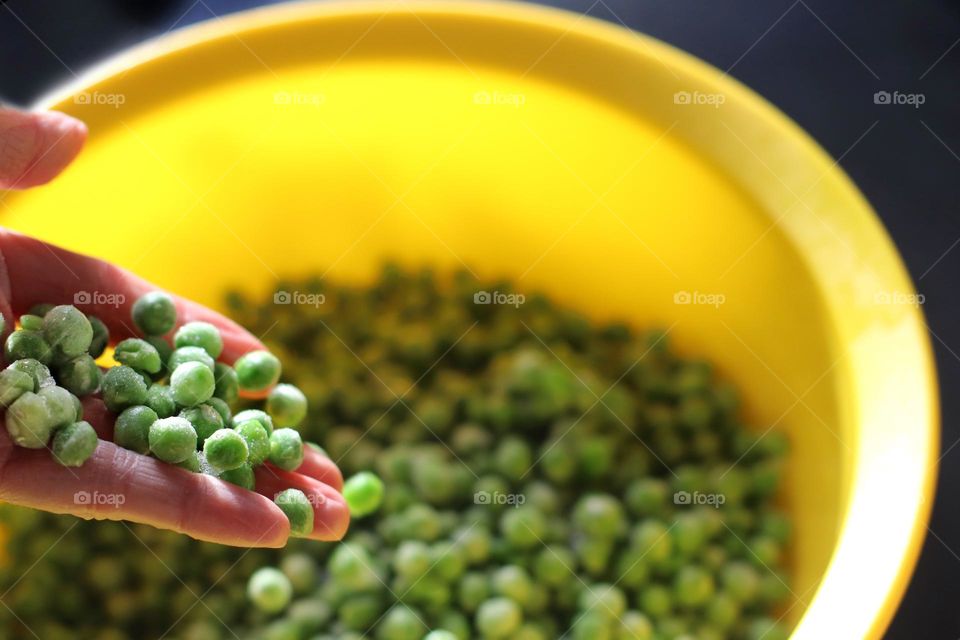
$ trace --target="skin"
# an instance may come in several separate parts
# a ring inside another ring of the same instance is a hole
[[[290,487],[302,490],[314,505],[315,523],[311,539],[328,541],[341,539],[349,525],[349,511],[341,495],[343,477],[333,462],[307,447],[303,465],[294,473],[265,465],[256,471],[256,491],[248,491],[207,475],[196,474],[116,446],[112,441],[114,419],[97,396],[84,398],[84,418],[97,430],[100,441],[92,457],[80,468],[66,468],[57,463],[49,450],[31,450],[13,446],[5,428],[0,429],[0,501],[58,513],[67,513],[86,518],[135,521],[185,534],[197,539],[244,547],[283,547],[289,536],[289,524],[283,512],[272,502],[275,494]],[[116,308],[111,305],[80,305],[82,311],[100,317],[110,329],[112,340],[137,337],[130,320],[131,305],[141,295],[158,287],[114,265],[56,247],[8,230],[0,229],[0,310],[8,327],[0,339],[5,339],[16,319],[36,303],[73,304],[75,291],[92,289],[124,294],[126,303]],[[84,124],[60,113],[24,113],[0,109],[0,190],[26,188],[44,184],[61,172],[79,152],[88,133]],[[265,346],[233,321],[198,304],[175,296],[179,324],[200,319],[216,326],[223,335],[224,351],[220,359],[231,364],[242,354]],[[123,504],[78,504],[74,497],[79,492],[121,495]]]

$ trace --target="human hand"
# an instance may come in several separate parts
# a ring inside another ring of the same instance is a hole
[[[349,522],[349,511],[340,493],[343,477],[333,461],[306,446],[303,464],[293,473],[266,464],[256,470],[256,491],[249,491],[207,475],[194,473],[112,444],[114,417],[96,395],[84,399],[84,417],[97,431],[100,441],[93,455],[81,467],[71,468],[56,463],[49,450],[34,450],[14,446],[5,428],[0,429],[0,501],[87,518],[135,521],[187,534],[194,538],[238,546],[283,547],[289,535],[289,522],[271,498],[290,486],[302,490],[314,505],[315,523],[311,539],[334,540],[343,537]],[[114,265],[81,255],[0,228],[0,311],[6,321],[3,339],[14,325],[14,320],[36,303],[71,304],[103,320],[116,340],[135,335],[129,315],[134,300],[157,287]],[[87,133],[82,124],[66,117],[0,111],[0,188],[24,187],[47,182],[76,156]],[[246,352],[265,347],[236,323],[202,306],[175,296],[179,323],[200,320],[212,323],[221,331],[225,347],[221,359],[230,364]],[[110,304],[76,304],[75,294],[82,289],[115,292]]]

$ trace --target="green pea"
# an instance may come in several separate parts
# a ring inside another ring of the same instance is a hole
[[[34,380],[28,373],[14,369],[9,368],[0,371],[0,407],[7,408],[11,404],[25,392],[33,392],[35,389]]]
[[[276,426],[281,427],[297,427],[305,417],[307,410],[307,400],[302,391],[290,384],[277,384],[268,395],[266,402],[267,411],[271,416]]]
[[[492,591],[496,594],[508,598],[521,606],[525,606],[529,603],[534,586],[529,574],[525,569],[516,565],[509,565],[496,569],[491,578]]]
[[[20,316],[19,321],[21,328],[27,331],[42,331],[43,325],[43,317],[29,314]]]
[[[91,425],[84,421],[79,421],[60,428],[53,437],[52,450],[55,459],[62,465],[70,467],[78,467],[84,464],[92,455],[98,444],[97,434]]]
[[[203,452],[209,464],[219,471],[226,471],[240,467],[247,462],[248,454],[248,448],[246,442],[242,436],[234,430],[226,428],[221,428],[204,439]],[[219,415],[211,409],[212,414],[219,420]]]
[[[658,584],[654,584],[647,587],[638,593],[638,598],[639,608],[654,618],[662,619],[671,613],[673,605],[673,597],[670,590],[666,587]]]
[[[479,606],[475,619],[475,625],[485,639],[496,640],[509,638],[520,626],[522,622],[522,613],[519,606],[508,598],[497,597],[489,599]]]
[[[234,415],[232,419],[232,424],[235,427],[247,421],[254,420],[260,423],[266,430],[269,436],[274,430],[274,424],[270,416],[264,411],[256,409],[248,409],[239,412]]]
[[[392,607],[377,626],[376,635],[376,640],[421,640],[427,629],[422,616],[409,607],[399,604]]]
[[[176,323],[177,315],[175,304],[171,296],[163,292],[153,291],[145,294],[136,300],[132,307],[131,313],[134,324],[147,336],[161,336],[171,331]]]
[[[47,405],[49,418],[54,429],[61,427],[74,422],[77,420],[77,405],[75,402],[76,398],[70,392],[63,388],[58,386],[49,386],[38,391],[37,394],[44,400]]]
[[[4,356],[8,362],[24,359],[35,359],[45,364],[49,364],[52,357],[52,349],[41,332],[20,329],[9,334],[4,345]]]
[[[149,450],[158,458],[166,462],[175,463],[184,462],[197,448],[197,435],[189,421],[180,417],[170,417],[156,420],[150,427],[148,435]]]
[[[215,361],[202,347],[188,346],[173,350],[167,360],[167,372],[174,372],[179,366],[188,362],[198,362],[203,364],[209,368],[211,372],[215,372]]]
[[[224,424],[222,416],[218,413],[214,407],[208,404],[202,404],[192,407],[186,408],[179,413],[179,416],[188,420],[193,427],[197,435],[199,446],[204,446],[206,440],[219,430],[223,430]],[[218,466],[213,460],[209,461],[216,467]]]
[[[101,394],[104,402],[110,411],[117,413],[130,406],[143,404],[147,398],[147,384],[142,377],[133,369],[124,365],[120,365],[107,370],[101,381]]]
[[[115,346],[114,355],[115,360],[136,370],[152,374],[158,373],[162,366],[160,355],[155,347],[144,339],[130,338],[122,341]]]
[[[76,396],[84,396],[92,394],[99,389],[102,377],[102,372],[90,354],[83,354],[75,358],[69,360],[57,367],[57,381]]]
[[[408,540],[401,543],[397,548],[393,556],[393,568],[397,575],[410,579],[414,581],[424,575],[431,566],[431,558],[429,547],[423,542],[416,540]]]
[[[695,565],[687,565],[680,568],[674,582],[674,591],[676,602],[685,607],[698,607],[707,603],[713,595],[715,590],[714,580],[709,572]]]
[[[20,395],[8,408],[5,421],[7,430],[14,444],[21,447],[37,449],[44,448],[49,440],[54,426],[48,404],[43,397],[28,391]]]
[[[91,325],[92,333],[91,343],[86,353],[96,360],[102,355],[109,343],[109,330],[105,324],[98,318],[94,316],[86,316]]]
[[[426,635],[422,640],[459,640],[458,636],[451,632],[443,629],[435,629]]]
[[[203,403],[212,397],[215,385],[214,375],[210,368],[198,362],[187,362],[178,366],[171,375],[170,385],[175,402],[180,406],[191,407]]]
[[[236,432],[243,438],[246,443],[248,450],[248,464],[254,467],[258,466],[264,462],[269,455],[270,449],[270,439],[260,422],[256,420],[248,420],[235,427]]]
[[[622,506],[614,497],[606,494],[590,494],[580,499],[574,507],[573,519],[578,528],[589,536],[607,539],[616,539],[623,535],[626,530],[626,521]]]
[[[284,428],[273,431],[270,435],[270,446],[269,461],[276,466],[287,471],[292,471],[298,468],[303,460],[303,444],[299,433],[292,429]]]
[[[361,472],[349,478],[344,484],[342,492],[352,516],[359,518],[366,516],[376,511],[382,503],[384,492],[383,482],[374,474],[370,472]]]
[[[247,584],[247,595],[256,608],[267,614],[276,613],[286,608],[292,598],[293,590],[289,580],[281,571],[270,567],[263,567],[252,574]]]
[[[26,359],[20,359],[10,364],[6,369],[19,371],[28,374],[33,381],[34,386],[33,391],[35,392],[44,387],[54,385],[55,381],[48,368],[42,363],[35,359],[28,358]]]
[[[172,393],[172,389],[168,386],[154,383],[149,387],[144,404],[154,411],[159,418],[167,418],[177,414],[177,406]]]
[[[146,454],[150,452],[149,441],[150,426],[159,419],[157,414],[154,410],[147,406],[138,405],[129,407],[119,414],[116,420],[114,428],[114,441],[117,445],[141,454]]]
[[[214,397],[218,398],[227,403],[235,403],[239,394],[239,385],[237,375],[233,368],[223,363],[217,362],[214,369],[215,379],[215,386]]]
[[[232,425],[232,413],[228,404],[221,399],[216,397],[211,397],[205,404],[213,408],[220,416],[224,425]]]
[[[234,368],[237,374],[240,389],[253,392],[263,391],[275,385],[280,377],[281,367],[279,360],[272,354],[266,351],[261,350],[250,352],[240,357],[234,364]]]
[[[274,499],[275,504],[282,510],[289,520],[291,536],[304,537],[313,532],[314,512],[312,504],[304,493],[300,490],[291,488],[283,491],[276,495]]]
[[[527,505],[506,510],[500,521],[500,530],[509,544],[518,549],[529,549],[537,547],[543,544],[543,538],[547,536],[548,525],[546,519],[541,512],[534,507]]]
[[[221,480],[234,484],[248,490],[253,490],[255,486],[255,477],[254,472],[250,464],[244,464],[236,468],[220,472],[218,476]]]
[[[181,326],[174,335],[174,347],[178,349],[189,346],[202,348],[214,359],[219,357],[223,349],[223,342],[219,330],[212,324],[200,321],[192,321]]]
[[[43,319],[43,337],[51,347],[56,347],[66,355],[72,357],[76,357],[88,351],[93,339],[93,328],[86,315],[71,305],[59,305],[47,312]]]

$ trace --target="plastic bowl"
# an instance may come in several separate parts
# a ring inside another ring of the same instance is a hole
[[[880,638],[905,588],[926,530],[938,448],[936,382],[924,322],[902,263],[866,201],[832,160],[784,115],[719,71],[655,40],[581,16],[526,5],[449,3],[301,4],[255,11],[175,33],[112,61],[42,103],[86,119],[91,131],[89,147],[57,183],[34,192],[5,194],[0,223],[119,263],[168,288],[216,306],[228,284],[263,289],[277,277],[316,271],[334,279],[369,279],[384,257],[517,278],[525,289],[540,289],[594,316],[667,327],[681,349],[709,357],[746,392],[748,418],[761,429],[786,429],[794,444],[783,500],[797,520],[792,552],[795,638]]]

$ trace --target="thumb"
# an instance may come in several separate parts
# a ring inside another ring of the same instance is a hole
[[[44,184],[60,173],[78,154],[87,136],[87,127],[81,122],[60,112],[45,112],[29,113],[0,108],[0,189],[22,189]]]

